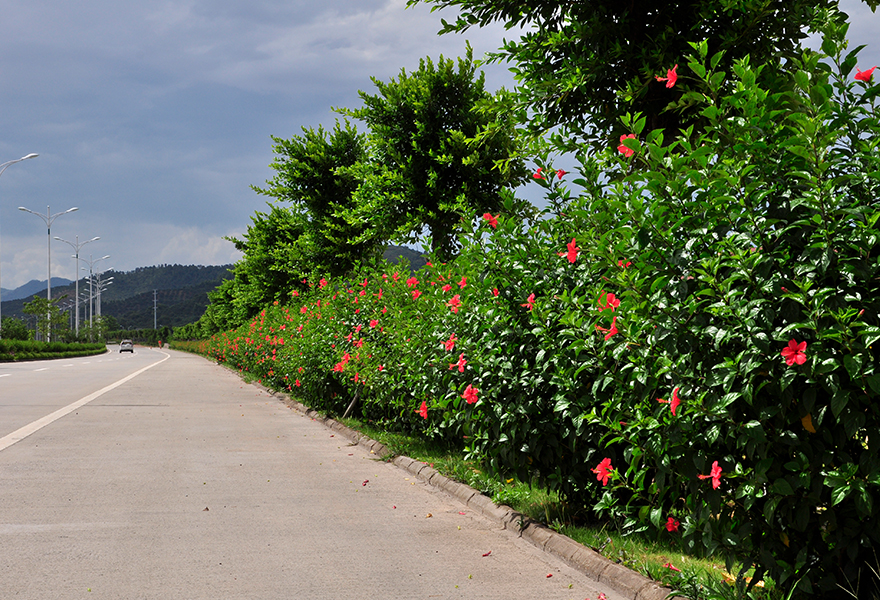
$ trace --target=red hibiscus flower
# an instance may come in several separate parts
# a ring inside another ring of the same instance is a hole
[[[492,293],[494,294],[492,295],[496,297],[499,295],[499,291],[497,288],[493,288]]]
[[[676,417],[676,410],[680,403],[681,402],[677,394],[678,389],[681,389],[677,387],[673,389],[673,396],[671,401],[658,398],[657,400],[659,403],[670,404],[671,408],[672,415]]]
[[[788,346],[781,351],[781,355],[785,358],[786,364],[790,366],[796,363],[800,365],[804,364],[807,359],[805,352],[807,345],[805,341],[798,343],[795,339],[791,339],[788,344]]]
[[[576,245],[576,239],[573,237],[571,242],[567,244],[567,258],[570,263],[575,263],[580,249]]]
[[[611,327],[608,329],[596,325],[596,330],[603,332],[607,332],[604,339],[607,341],[608,339],[619,332],[616,326],[616,315],[612,321]]]
[[[628,158],[632,156],[636,152],[628,147],[622,142],[627,139],[632,139],[636,138],[635,134],[629,134],[627,135],[620,135],[620,144],[617,148],[619,152],[623,154]]]
[[[457,313],[460,306],[461,302],[459,294],[455,294],[446,304],[449,305],[453,313]]]
[[[420,416],[424,419],[427,419],[428,415],[427,406],[426,401],[423,400],[420,406],[419,411]]]
[[[408,287],[412,287],[416,286],[419,283],[416,277],[411,277],[405,281]]]
[[[451,370],[457,367],[459,372],[464,373],[464,368],[467,363],[464,357],[463,352],[456,363],[451,363],[448,368]]]
[[[560,179],[569,172],[566,171],[561,169],[560,169],[556,171],[556,174],[559,180]]]
[[[722,472],[722,470],[718,464],[718,460],[714,461],[709,475],[697,475],[700,480],[711,478],[712,480],[712,485],[713,489],[717,489],[720,484],[720,479]]]
[[[534,305],[535,301],[535,294],[533,293],[528,296],[527,301],[526,303],[520,304],[522,305],[520,306],[527,307],[529,311],[531,311]]]
[[[457,339],[454,333],[452,334],[451,334],[449,339],[444,341],[443,343],[446,351],[450,351],[454,349],[455,343]]]
[[[871,83],[873,72],[875,70],[876,66],[871,68],[864,71],[860,71],[857,67],[857,73],[854,77],[855,80],[860,81],[867,83]]]
[[[469,384],[465,390],[461,397],[465,399],[468,404],[475,404],[478,400],[477,394],[478,390]]]
[[[618,266],[625,268],[629,267],[632,263],[629,261],[628,260],[625,264],[623,260],[619,260],[618,262]]]
[[[606,486],[610,477],[611,473],[613,469],[610,458],[604,458],[597,467],[590,470],[597,475],[597,481],[601,481],[604,487]]]
[[[422,293],[422,292],[418,290],[413,290],[412,293],[412,297],[415,301]]]
[[[597,303],[598,303],[600,313],[605,309],[610,308],[613,313],[618,306],[619,308],[620,302],[613,293],[609,293],[604,296],[605,302],[604,307],[601,303],[603,298],[601,295]],[[599,293],[604,295],[604,290]]]
[[[668,532],[675,532],[679,530],[680,522],[672,517],[669,517],[667,522],[665,526]]]
[[[677,80],[677,64],[672,68],[667,71],[667,77],[663,77],[655,76],[655,79],[660,82],[666,81],[666,88],[672,88],[675,84]]]
[[[533,174],[533,178],[536,179],[544,179],[544,177],[542,174],[542,168],[538,168],[536,172]]]
[[[484,213],[483,218],[493,229],[497,228],[498,222],[498,216],[494,216],[487,212],[488,213]]]

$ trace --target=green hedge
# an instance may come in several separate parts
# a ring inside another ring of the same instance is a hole
[[[102,343],[76,343],[46,342],[15,340],[0,340],[0,361],[22,361],[67,358],[100,354],[106,352],[106,346]]]
[[[544,161],[534,181],[546,188],[550,209],[541,213],[510,199],[501,215],[486,215],[464,225],[461,256],[449,265],[429,265],[411,277],[404,265],[360,274],[350,281],[319,281],[290,304],[269,306],[248,325],[191,347],[275,387],[295,392],[313,406],[339,415],[354,401],[363,416],[455,443],[499,471],[535,475],[570,499],[623,529],[679,538],[694,554],[721,553],[742,566],[757,566],[756,581],[768,573],[791,597],[839,597],[839,586],[878,586],[866,578],[880,542],[880,231],[880,128],[876,104],[880,86],[851,79],[856,53],[843,56],[843,31],[831,31],[822,47],[831,60],[808,54],[779,73],[779,90],[759,89],[755,67],[741,60],[731,74],[713,72],[719,60],[698,43],[679,80],[689,86],[680,101],[701,107],[706,129],[670,139],[660,131],[646,132],[638,114],[624,119],[633,136],[599,155],[581,154],[573,177]],[[718,93],[723,79],[733,78],[733,93]]]

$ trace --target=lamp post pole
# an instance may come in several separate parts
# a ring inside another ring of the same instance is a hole
[[[43,219],[47,227],[47,303],[47,342],[51,340],[51,312],[50,308],[51,294],[51,226],[55,219],[59,216],[78,210],[78,207],[74,207],[62,212],[51,215],[49,207],[47,205],[47,212],[45,216],[24,207],[19,207],[19,210],[31,213]]]
[[[0,164],[0,176],[10,165],[32,158],[39,156],[35,153],[31,153],[21,158],[13,160]],[[2,338],[2,291],[0,291],[0,338]],[[0,290],[2,290],[2,285],[0,285]]]
[[[88,269],[89,273],[89,327],[90,341],[93,341],[92,337],[93,335],[93,324],[92,320],[93,314],[93,303],[94,299],[93,284],[94,279],[93,272],[94,264],[105,259],[110,258],[110,254],[97,259],[93,259],[91,253],[88,261],[89,267]],[[84,266],[82,270],[86,270]]]
[[[55,239],[66,243],[75,249],[75,253],[74,257],[76,260],[75,283],[75,333],[78,339],[79,331],[79,293],[78,289],[79,273],[79,253],[81,248],[86,244],[100,239],[100,237],[95,237],[79,244],[78,237],[76,235],[76,242],[74,243],[56,236]]]

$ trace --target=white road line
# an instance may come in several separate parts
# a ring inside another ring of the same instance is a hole
[[[42,368],[36,369],[32,372],[37,372],[44,371],[48,370],[48,367],[44,367]]]
[[[5,377],[10,376],[10,374],[0,374],[0,377]]]
[[[162,352],[166,357],[137,371],[79,400],[25,426],[5,436],[0,439],[0,451],[5,449],[30,435],[106,393],[112,390],[171,357],[169,354]]]

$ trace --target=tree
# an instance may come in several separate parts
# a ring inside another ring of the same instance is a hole
[[[384,248],[383,240],[371,235],[368,214],[353,220],[348,216],[355,200],[353,196],[361,181],[349,168],[367,160],[366,137],[347,121],[341,125],[338,121],[329,135],[321,126],[317,129],[303,128],[303,136],[293,136],[290,140],[274,137],[276,158],[271,167],[278,173],[265,188],[253,187],[257,192],[293,204],[291,222],[296,222],[297,235],[291,239],[286,261],[296,282],[310,275],[344,276],[363,260],[377,257]]]
[[[781,62],[795,58],[806,30],[815,20],[837,10],[837,0],[677,0],[668,2],[655,0],[559,2],[555,0],[408,0],[408,7],[421,2],[435,5],[432,10],[451,6],[461,11],[455,23],[443,20],[441,33],[463,32],[471,27],[500,22],[508,29],[523,28],[522,37],[507,39],[497,53],[490,54],[490,61],[509,61],[519,84],[519,108],[529,111],[529,128],[537,134],[555,127],[603,147],[623,132],[618,119],[627,112],[640,112],[648,117],[647,129],[678,129],[699,120],[699,113],[680,85],[668,90],[665,82],[655,80],[678,63],[680,71],[686,68],[684,57],[691,53],[688,43],[707,40],[710,55],[724,50],[718,69],[729,73],[734,62],[750,54],[752,64],[767,64],[762,76],[772,78]],[[865,0],[874,10],[878,0]],[[676,110],[663,111],[673,102]]]
[[[469,45],[466,56],[455,61],[441,57],[436,65],[428,58],[421,60],[418,69],[410,74],[402,69],[398,78],[386,83],[373,78],[378,94],[358,93],[365,105],[358,109],[336,109],[342,114],[362,120],[371,128],[372,159],[349,170],[361,182],[356,194],[357,202],[344,214],[347,222],[370,223],[370,236],[404,242],[416,241],[426,225],[431,233],[432,248],[439,258],[448,258],[456,253],[454,235],[459,220],[485,212],[494,212],[501,206],[503,190],[522,182],[526,171],[520,160],[505,163],[515,154],[518,143],[513,123],[484,108],[493,96],[484,89],[484,73],[477,73]]]
[[[33,315],[37,318],[36,330],[41,335],[43,340],[47,340],[50,330],[54,332],[60,337],[66,329],[67,322],[67,318],[61,311],[58,306],[58,302],[67,297],[66,295],[48,301],[41,297],[35,295],[31,302],[24,304],[22,311],[23,313]]]

